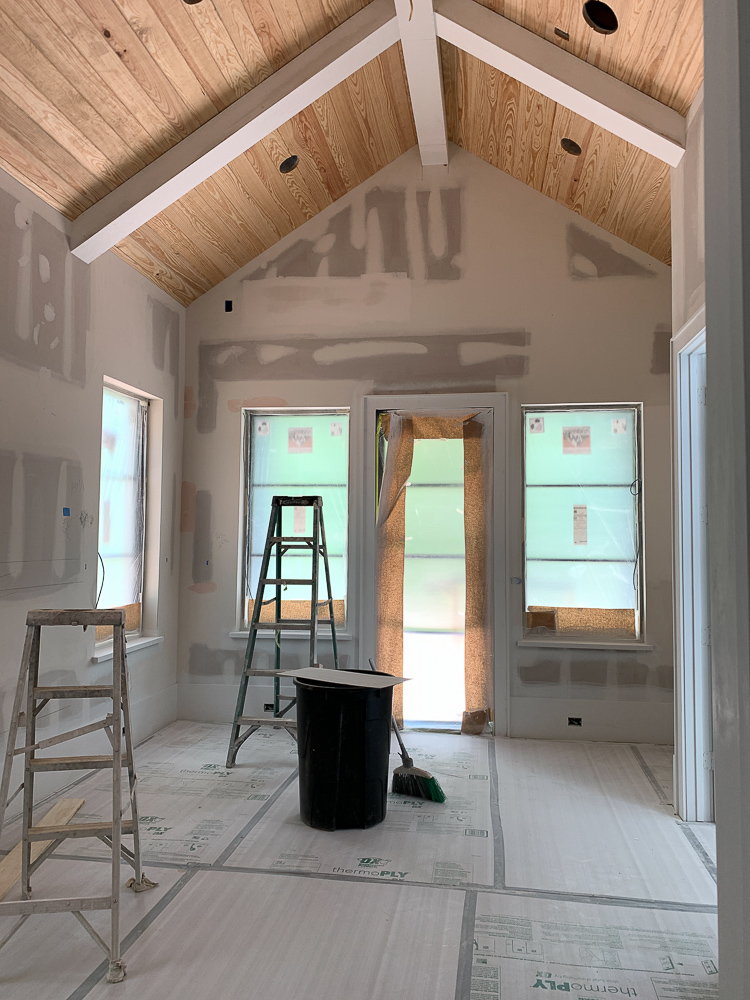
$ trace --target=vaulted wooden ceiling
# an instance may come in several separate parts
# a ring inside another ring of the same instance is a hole
[[[362,0],[206,0],[189,6],[180,0],[2,0],[0,7],[0,166],[72,220],[361,9]],[[119,243],[114,251],[185,304],[190,302],[415,144],[416,138],[400,43],[394,45]],[[659,259],[669,262],[669,168],[658,160],[444,41],[440,44],[449,139]],[[613,0],[621,29],[611,37],[594,33],[581,17],[581,0],[483,0],[484,5],[685,115],[702,80],[702,25],[700,0]],[[284,176],[277,165],[293,151],[301,158],[298,170]],[[573,158],[559,148],[563,135],[577,140],[582,156]]]

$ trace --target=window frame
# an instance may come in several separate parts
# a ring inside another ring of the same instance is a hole
[[[551,646],[561,648],[616,648],[648,650],[652,648],[647,640],[644,500],[645,487],[644,474],[643,402],[621,402],[526,404],[521,405],[521,509],[522,527],[521,552],[522,570],[521,637],[518,646]],[[638,587],[636,608],[637,634],[631,638],[604,632],[538,635],[529,632],[526,625],[527,591],[526,553],[527,547],[527,487],[526,478],[527,414],[546,413],[621,411],[625,409],[633,410],[635,417],[635,462],[636,480],[640,485],[636,498],[636,555]]]
[[[133,650],[162,642],[163,638],[159,629],[158,615],[160,580],[161,521],[163,487],[162,471],[164,427],[163,398],[110,376],[104,374],[102,382],[102,400],[105,389],[135,398],[148,406],[146,437],[143,459],[144,477],[144,517],[143,562],[141,594],[141,619],[139,632],[127,632],[128,648]],[[93,662],[101,662],[112,657],[112,638],[95,640]],[[98,478],[97,511],[97,552],[99,526],[98,522],[99,498],[101,487],[101,422],[99,432],[100,465]],[[97,578],[95,575],[93,602],[97,602]]]
[[[346,415],[348,419],[347,457],[346,591],[344,596],[345,616],[344,624],[336,626],[336,639],[351,638],[352,611],[350,597],[351,584],[352,534],[352,408],[348,406],[279,406],[275,407],[241,407],[242,426],[240,476],[236,629],[232,636],[243,636],[249,634],[249,620],[246,616],[248,603],[248,590],[247,585],[250,561],[250,534],[252,453],[252,417],[257,416],[327,416]],[[281,635],[285,638],[307,639],[305,634],[296,630],[282,631]],[[275,633],[272,629],[258,629],[258,637],[272,637]],[[327,629],[319,634],[319,639],[328,639]],[[326,582],[320,578],[324,589]]]

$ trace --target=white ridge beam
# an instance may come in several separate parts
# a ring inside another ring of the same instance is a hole
[[[559,47],[472,0],[436,0],[436,16],[438,36],[673,167],[679,165],[685,150],[686,120],[677,112]]]
[[[448,152],[441,67],[436,30],[436,23],[432,0],[395,0],[409,91],[422,164],[426,166],[448,164]]]
[[[75,255],[86,262],[93,261],[170,205],[343,81],[399,40],[398,25],[391,0],[373,0],[361,10],[99,201],[79,216],[72,225],[71,249]]]

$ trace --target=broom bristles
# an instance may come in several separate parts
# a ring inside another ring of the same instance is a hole
[[[402,766],[395,769],[393,774],[392,793],[407,795],[441,803],[446,801],[445,794],[436,778],[426,771],[412,766]]]

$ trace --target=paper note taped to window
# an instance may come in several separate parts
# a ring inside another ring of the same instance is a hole
[[[331,422],[330,427],[330,437],[341,437],[343,434],[343,424],[340,422]]]
[[[270,436],[270,420],[259,420],[256,425],[257,436]]]
[[[529,432],[532,434],[544,433],[544,417],[529,417]]]
[[[587,545],[587,505],[574,505],[573,510],[573,519],[574,541],[574,545]]]
[[[591,454],[591,431],[590,426],[579,426],[575,427],[562,427],[563,449],[563,454],[568,455],[576,455]]]
[[[627,418],[612,418],[612,430],[613,434],[623,434],[627,433]]]
[[[313,450],[313,427],[291,427],[288,431],[288,454],[311,454]]]
[[[294,508],[293,523],[293,530],[294,534],[304,535],[306,528],[306,516],[307,508],[303,506],[295,506]]]

